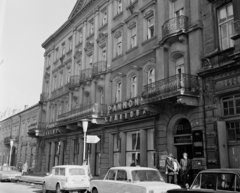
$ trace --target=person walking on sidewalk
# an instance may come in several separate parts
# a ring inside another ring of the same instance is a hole
[[[24,165],[23,164],[22,175],[26,175],[28,170],[28,165],[26,161]]]
[[[183,187],[187,187],[189,183],[189,178],[191,166],[191,161],[192,160],[188,159],[188,157],[187,153],[183,153],[183,157],[180,161],[181,171],[180,175]]]

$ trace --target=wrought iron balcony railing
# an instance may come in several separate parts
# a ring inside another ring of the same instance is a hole
[[[42,102],[46,102],[48,100],[49,94],[47,93],[42,93],[40,96],[40,101]]]
[[[58,96],[63,94],[64,93],[68,91],[68,84],[65,85],[61,87],[56,90],[54,90],[51,94],[51,98],[54,98]]]
[[[234,26],[235,34],[238,35],[240,34],[240,20],[238,20],[234,22]]]
[[[35,133],[36,130],[43,131],[45,131],[46,127],[46,123],[40,122],[37,122],[30,124],[28,130],[28,134],[31,133]]]
[[[74,75],[76,76],[71,76],[70,79],[69,87],[73,87],[78,86],[80,82],[80,77],[82,76],[78,75]]]
[[[198,95],[199,93],[199,86],[198,77],[196,76],[191,75],[187,74],[179,74],[172,76],[155,82],[144,86],[144,90],[143,95],[144,98],[149,98],[163,95],[172,93],[173,94],[169,96],[186,95]]]
[[[85,81],[92,78],[92,68],[88,68],[88,69],[81,70],[80,77],[80,82],[83,81]]]
[[[177,17],[170,19],[163,24],[162,29],[162,34],[163,38],[171,34],[178,33],[176,32],[183,31],[187,30],[188,26],[188,17],[186,16],[180,16],[178,17]]]
[[[93,69],[92,74],[95,75],[103,73],[107,71],[107,62],[105,61],[100,61],[93,64]]]
[[[107,106],[106,104],[102,104],[95,103],[87,105],[82,105],[81,107],[68,112],[62,114],[58,116],[58,119],[57,124],[61,124],[66,122],[83,118],[97,118],[105,116],[107,113]]]

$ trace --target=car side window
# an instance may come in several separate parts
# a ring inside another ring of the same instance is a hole
[[[53,168],[51,174],[54,175],[55,175],[55,168]]]
[[[59,168],[55,168],[55,175],[59,175]]]
[[[201,174],[200,174],[196,177],[198,178],[195,178],[194,182],[192,184],[191,189],[200,189],[200,188]]]
[[[122,181],[127,181],[127,174],[125,170],[118,170],[117,173],[117,179],[115,180]]]
[[[233,174],[229,174],[221,173],[223,174],[218,174],[217,189],[220,190],[234,191],[235,187],[234,189],[235,183],[235,175]]]
[[[116,172],[116,170],[109,170],[108,174],[106,179],[109,180],[115,180]]]
[[[211,189],[215,190],[216,188],[216,178],[217,174],[209,173],[202,173],[201,184],[201,189]]]
[[[60,168],[60,174],[61,176],[65,176],[65,168]]]
[[[236,178],[236,192],[240,192],[240,179],[237,175]]]

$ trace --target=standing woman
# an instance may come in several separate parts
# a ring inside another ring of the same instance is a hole
[[[182,180],[182,185],[185,187],[187,187],[189,182],[189,177],[191,166],[191,161],[192,160],[188,159],[187,155],[188,157],[187,153],[183,153],[183,157],[180,161],[181,170],[180,174],[181,182]]]

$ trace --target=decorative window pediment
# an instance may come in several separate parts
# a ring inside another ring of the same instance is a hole
[[[100,32],[98,35],[97,42],[100,47],[101,47],[106,44],[108,34],[106,33]]]
[[[153,10],[149,10],[144,14],[144,18],[149,18],[153,16],[154,15],[154,11]]]
[[[81,59],[82,53],[82,51],[77,50],[74,55],[75,59]]]
[[[122,32],[120,31],[116,31],[114,35],[115,38],[117,38],[121,36],[122,34]]]
[[[94,45],[95,44],[88,41],[87,42],[85,48],[86,53],[88,54],[93,51]]]

